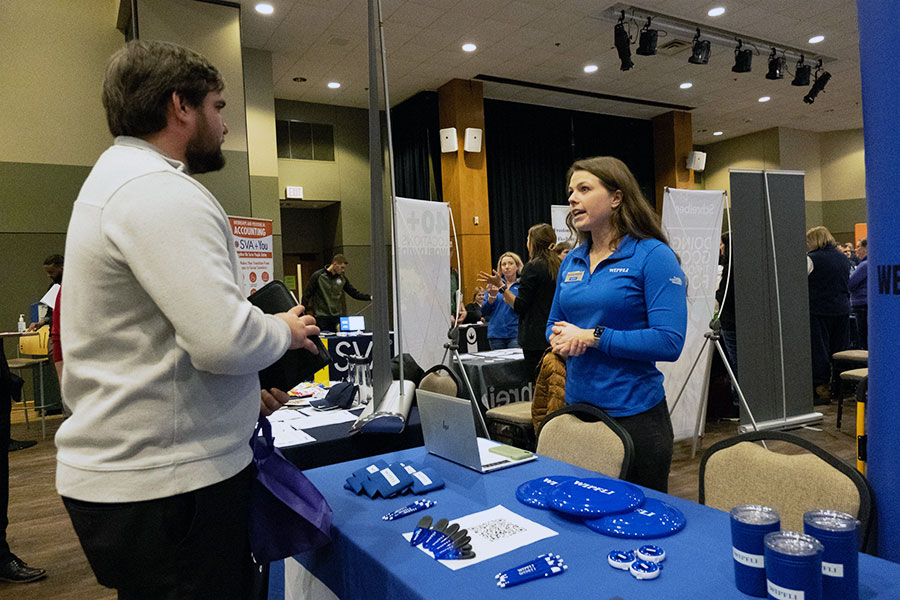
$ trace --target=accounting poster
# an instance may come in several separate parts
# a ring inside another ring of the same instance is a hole
[[[244,294],[248,296],[271,281],[274,275],[273,246],[273,231],[272,220],[229,216],[235,246],[242,274],[242,287]]]

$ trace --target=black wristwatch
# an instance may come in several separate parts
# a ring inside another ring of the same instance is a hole
[[[601,337],[606,328],[605,326],[599,325],[594,330],[593,336],[598,341]]]
[[[498,292],[503,295],[506,291],[508,286],[505,284],[498,288]]]

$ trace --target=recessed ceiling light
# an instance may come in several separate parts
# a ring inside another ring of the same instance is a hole
[[[823,35],[818,35],[809,39],[808,42],[811,44],[816,44],[821,42],[825,39]]]
[[[598,70],[598,66],[593,64],[590,64],[585,66],[583,70],[584,70],[585,73],[593,73],[597,71]]]
[[[723,7],[717,7],[709,10],[707,14],[711,17],[716,17],[721,15],[725,13],[725,8]]]
[[[721,131],[716,131],[711,135],[715,136],[719,136],[723,135],[723,132]]]
[[[341,84],[338,82],[330,82],[326,85],[330,88],[333,89],[337,89],[341,87]]]
[[[680,84],[680,89],[688,89],[692,87],[694,85],[690,82],[685,82]]]
[[[467,43],[462,46],[463,50],[467,52],[474,52],[477,48],[476,44],[471,43]]]
[[[255,9],[259,14],[269,15],[273,14],[274,10],[273,5],[266,3],[259,3],[255,5]]]
[[[762,103],[767,102],[772,99],[768,96],[763,96],[758,99],[758,101]]]
[[[300,76],[296,76],[298,77],[294,77],[293,80],[295,82],[302,83],[307,81],[307,78]]]

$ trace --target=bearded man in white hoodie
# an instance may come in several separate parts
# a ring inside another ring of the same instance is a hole
[[[101,155],[75,201],[67,235],[67,291],[61,325],[64,348],[63,394],[73,411],[57,432],[57,487],[99,583],[118,590],[120,598],[247,598],[252,582],[248,529],[250,485],[253,479],[249,441],[258,415],[278,406],[287,396],[275,389],[261,394],[257,372],[294,348],[315,349],[308,337],[319,333],[312,316],[303,316],[301,306],[279,315],[265,315],[243,297],[239,267],[226,213],[211,193],[191,175],[221,169],[225,162],[221,149],[227,129],[222,113],[224,82],[215,67],[197,53],[167,42],[130,42],[109,59],[103,89],[103,102],[114,144]]]

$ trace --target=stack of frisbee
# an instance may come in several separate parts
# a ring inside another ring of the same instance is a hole
[[[646,497],[639,487],[623,481],[604,477],[590,478],[580,478],[569,476],[548,476],[523,483],[516,489],[516,497],[520,502],[533,507],[554,511],[570,517],[581,519],[590,529],[603,534],[620,538],[648,539],[665,537],[680,531],[685,525],[684,515],[676,508],[662,501]]]

